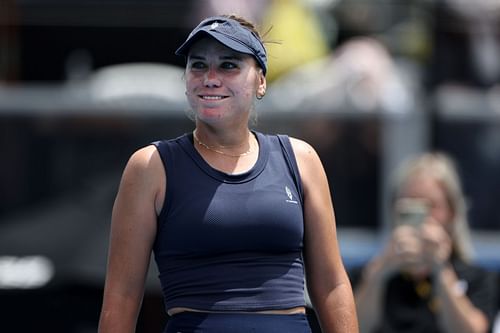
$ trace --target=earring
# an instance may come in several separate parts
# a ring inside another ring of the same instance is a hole
[[[264,91],[264,93],[260,95],[258,94],[257,93],[256,97],[258,100],[262,100],[266,93]]]

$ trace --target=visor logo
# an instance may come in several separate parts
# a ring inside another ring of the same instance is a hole
[[[219,23],[217,22],[215,22],[211,24],[210,29],[211,30],[215,30],[219,25]]]

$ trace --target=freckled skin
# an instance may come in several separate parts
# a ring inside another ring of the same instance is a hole
[[[253,57],[236,52],[211,39],[203,39],[193,44],[189,53],[186,69],[186,88],[188,102],[200,121],[210,123],[224,119],[233,123],[248,117],[250,109],[257,92],[261,87],[263,79],[261,71],[256,71]],[[202,96],[219,96],[221,99],[203,99]]]

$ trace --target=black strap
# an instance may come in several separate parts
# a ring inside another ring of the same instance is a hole
[[[300,201],[303,208],[303,192],[300,174],[291,143],[289,138],[287,135],[279,134],[277,136],[280,142],[281,147],[288,166],[293,177],[298,193]]]

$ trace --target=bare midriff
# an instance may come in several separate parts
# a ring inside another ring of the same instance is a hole
[[[209,311],[190,308],[182,307],[175,307],[168,310],[167,313],[171,316],[183,312],[191,312],[214,313],[244,313],[253,314],[251,313],[258,314],[296,314],[300,313],[304,314],[306,312],[305,307],[297,307],[286,309],[271,310],[259,311],[230,311],[232,312],[226,311]]]

